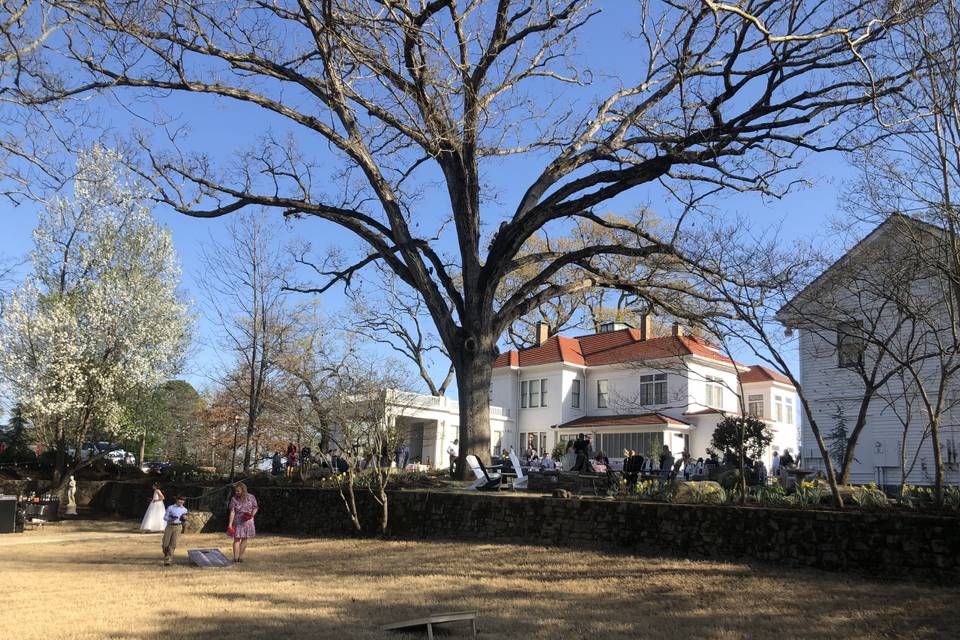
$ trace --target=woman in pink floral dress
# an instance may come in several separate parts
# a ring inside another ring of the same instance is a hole
[[[257,498],[247,492],[247,486],[243,483],[237,483],[234,487],[234,495],[230,502],[229,509],[228,535],[233,536],[233,562],[242,562],[248,539],[256,536],[254,518],[258,510]]]

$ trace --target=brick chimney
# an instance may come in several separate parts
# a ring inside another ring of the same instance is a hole
[[[672,335],[675,337],[680,337],[684,335],[684,330],[682,325],[678,322],[674,322],[672,326]]]
[[[639,328],[640,336],[640,340],[644,341],[653,338],[653,321],[652,314],[645,313],[640,316],[640,324]]]
[[[536,329],[536,342],[537,346],[541,346],[546,342],[549,337],[549,324],[543,321],[538,321]]]

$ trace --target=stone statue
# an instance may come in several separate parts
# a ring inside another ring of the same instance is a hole
[[[76,488],[77,483],[74,476],[71,475],[68,483],[67,494],[67,503],[65,513],[65,515],[77,515],[77,509],[75,500]]]

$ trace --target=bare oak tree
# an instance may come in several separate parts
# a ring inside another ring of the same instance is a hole
[[[294,333],[290,306],[286,303],[284,287],[291,269],[291,264],[277,236],[277,228],[265,221],[262,215],[248,214],[230,221],[229,240],[223,243],[212,240],[204,250],[204,275],[203,284],[209,317],[219,329],[221,346],[230,357],[220,383],[241,401],[245,425],[243,471],[249,471],[251,464],[251,442],[255,437],[258,421],[268,406],[268,400],[280,371],[278,363]]]
[[[433,324],[420,296],[397,278],[394,272],[377,265],[372,268],[372,275],[363,279],[362,284],[356,287],[348,286],[346,292],[351,305],[350,311],[340,323],[342,330],[360,337],[374,344],[384,345],[414,366],[417,374],[431,396],[443,396],[454,378],[455,369],[443,344],[432,329]],[[432,370],[438,366],[447,368],[441,379]]]
[[[849,121],[871,116],[866,106],[898,88],[910,73],[872,74],[870,65],[890,26],[905,20],[900,3],[835,1],[811,3],[748,0],[735,6],[703,0],[633,2],[631,74],[605,82],[577,57],[577,35],[585,33],[600,9],[588,0],[482,1],[304,0],[294,3],[182,0],[116,4],[100,0],[47,0],[34,5],[64,29],[31,53],[16,78],[14,100],[46,117],[88,104],[90,94],[147,95],[160,104],[172,93],[190,93],[255,106],[264,112],[263,137],[231,166],[217,167],[206,154],[190,154],[170,128],[170,140],[142,140],[144,173],[152,179],[159,199],[184,214],[212,219],[252,207],[269,207],[292,217],[318,217],[354,233],[366,247],[355,260],[308,290],[321,291],[380,261],[421,297],[455,369],[461,410],[461,455],[489,456],[488,391],[498,340],[514,322],[549,300],[600,287],[621,290],[656,304],[680,283],[639,280],[604,268],[604,257],[693,260],[684,250],[684,232],[696,215],[666,211],[677,184],[779,195],[789,186],[777,177],[797,166],[803,153],[846,148]],[[629,241],[523,254],[522,249],[540,230],[572,224],[585,219],[623,234]],[[509,207],[492,203],[484,174],[505,156],[523,157],[541,169]],[[619,195],[642,188],[664,205],[665,228],[650,229],[640,220],[611,223],[596,212]],[[294,140],[321,140],[335,155],[335,188],[326,187],[325,166]],[[446,202],[438,222],[419,207],[421,190],[437,184]],[[533,264],[537,269],[507,299],[496,299],[505,278]],[[549,282],[561,270],[575,273],[560,286]],[[290,136],[276,135],[267,122],[288,125]]]

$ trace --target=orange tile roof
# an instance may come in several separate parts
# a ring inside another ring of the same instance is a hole
[[[639,426],[662,425],[674,425],[689,426],[688,422],[659,413],[655,412],[640,414],[626,414],[607,416],[585,416],[556,426],[561,429],[572,428],[596,427],[607,426]]]
[[[779,373],[759,364],[755,364],[750,366],[748,370],[740,373],[740,382],[744,384],[760,382],[776,381],[788,385],[793,386],[789,378]]]
[[[642,340],[639,330],[629,328],[620,330],[571,338],[552,336],[542,345],[518,351],[513,350],[500,354],[494,363],[495,368],[511,366],[529,366],[562,362],[571,364],[593,366],[615,364],[696,355],[730,364],[734,363],[716,347],[705,340],[694,336],[664,336]]]

